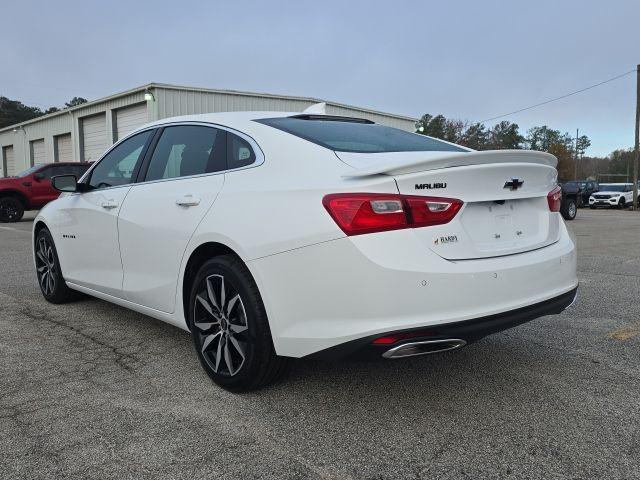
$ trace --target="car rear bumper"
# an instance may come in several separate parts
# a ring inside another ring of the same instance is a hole
[[[409,229],[339,239],[249,261],[248,265],[260,289],[269,320],[274,346],[280,356],[303,357],[344,344],[386,333],[423,328],[435,329],[503,314],[547,302],[575,291],[577,286],[575,241],[562,221],[559,240],[552,245],[524,253],[484,259],[456,261],[445,260],[430,250]]]
[[[347,358],[368,359],[381,359],[385,353],[400,346],[412,343],[433,342],[451,340],[462,340],[460,346],[472,343],[484,337],[522,324],[543,316],[558,314],[573,304],[577,296],[577,288],[551,299],[532,305],[507,312],[469,320],[438,325],[426,330],[424,328],[390,332],[373,335],[348,342],[314,353],[304,358],[329,361]],[[371,343],[382,336],[390,336],[398,334],[410,334],[417,333],[421,335],[413,336],[390,344],[377,344]]]

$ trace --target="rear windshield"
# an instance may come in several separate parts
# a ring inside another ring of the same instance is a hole
[[[442,151],[465,152],[465,149],[422,135],[411,133],[394,128],[371,123],[365,123],[356,121],[311,119],[304,119],[292,117],[281,117],[256,120],[261,123],[268,125],[299,137],[332,150],[341,152],[372,153],[422,151]]]

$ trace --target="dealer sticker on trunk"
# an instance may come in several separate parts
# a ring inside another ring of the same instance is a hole
[[[442,245],[446,244],[457,243],[458,239],[457,235],[451,235],[447,236],[443,236],[437,237],[434,240],[434,245]]]

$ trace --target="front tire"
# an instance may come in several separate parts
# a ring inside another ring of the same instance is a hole
[[[626,208],[626,202],[625,198],[621,198],[619,201],[618,206],[619,210],[620,208],[621,210]]]
[[[24,214],[24,206],[22,202],[17,198],[10,196],[6,196],[1,198],[0,199],[0,222],[7,223],[17,222],[21,220]]]
[[[189,324],[196,353],[205,371],[216,384],[230,391],[239,392],[259,389],[275,381],[285,374],[290,363],[290,359],[277,356],[275,352],[265,309],[257,287],[249,271],[242,261],[233,255],[224,255],[205,262],[197,273],[192,285],[189,306]]]
[[[51,303],[58,304],[70,302],[78,298],[81,295],[67,286],[62,274],[58,257],[53,238],[50,232],[47,228],[42,228],[37,234],[34,247],[35,251],[36,272],[40,289],[45,299]]]
[[[577,214],[577,205],[575,200],[571,199],[567,199],[562,206],[561,211],[562,215],[564,219],[569,221],[574,220]]]

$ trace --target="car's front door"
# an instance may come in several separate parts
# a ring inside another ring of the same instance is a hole
[[[56,244],[64,276],[67,281],[113,296],[122,297],[122,266],[118,241],[117,219],[121,207],[126,197],[155,131],[147,130],[128,139],[116,146],[100,160],[85,181],[88,185],[89,191],[64,196],[59,200],[55,222]]]
[[[213,204],[224,183],[224,171],[226,167],[226,131],[202,125],[176,125],[163,128],[154,150],[143,167],[144,177],[141,182],[133,185],[121,209],[118,222],[122,263],[124,271],[123,290],[125,297],[132,302],[164,312],[172,313],[175,307],[176,287],[182,258],[187,245],[198,224]]]
[[[60,174],[58,171],[60,166],[54,165],[48,165],[32,175],[31,179],[30,194],[30,199],[32,207],[38,208],[53,200],[59,196],[60,192],[55,191],[51,185],[51,177]]]

